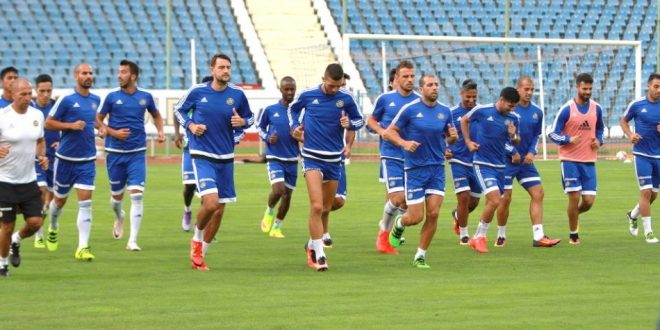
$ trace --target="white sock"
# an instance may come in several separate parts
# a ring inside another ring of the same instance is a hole
[[[504,226],[499,226],[498,224],[498,237],[506,238],[506,225]]]
[[[36,231],[35,236],[37,238],[42,238],[44,237],[43,232],[44,229],[43,228],[48,216],[49,207],[46,205],[45,204],[42,210],[43,218],[42,216],[43,221],[42,226]]]
[[[490,223],[486,223],[482,220],[480,220],[480,221],[475,234],[475,237],[486,237],[487,235],[487,231],[489,227]]]
[[[533,234],[533,239],[537,241],[541,240],[545,235],[544,233],[543,226],[542,224],[537,224],[532,226]]]
[[[20,234],[19,236],[19,231],[17,231],[13,233],[11,237],[11,243],[20,243],[21,239]]]
[[[392,225],[396,215],[399,209],[396,207],[388,200],[384,207],[382,220],[380,224],[381,230],[386,231],[392,230],[391,229]]]
[[[401,217],[396,221],[395,222],[394,227],[395,225],[397,229],[404,229],[405,227],[402,222],[402,217]]]
[[[191,207],[189,206],[184,206],[184,212],[190,213],[191,211]]]
[[[211,244],[204,241],[202,243],[202,257],[206,257],[205,256]]]
[[[404,214],[408,211],[407,210],[406,208],[398,208],[398,210],[399,214],[403,215]]]
[[[578,231],[569,231],[570,234],[578,234]]]
[[[194,226],[194,235],[192,239],[193,241],[198,242],[203,242],[204,230],[199,230],[196,224]]]
[[[322,239],[331,239],[331,237],[329,233],[324,233],[322,237]]]
[[[143,216],[143,193],[135,193],[130,195],[131,202],[130,213],[130,225],[131,229],[130,233],[129,242],[137,242],[137,238],[139,233]]]
[[[460,227],[459,225],[460,237],[469,237],[469,235],[468,226],[464,227]]]
[[[49,206],[49,213],[51,217],[50,228],[50,229],[54,230],[58,230],[59,228],[58,219],[62,211],[62,208],[58,208],[56,205],[54,200],[52,200]]]
[[[651,218],[650,216],[648,217],[642,217],[642,220],[644,229],[644,233],[645,235],[653,231],[652,229],[651,222]]]
[[[79,207],[77,221],[79,235],[79,239],[78,248],[88,247],[92,224],[92,200],[78,201]]]
[[[637,219],[639,217],[640,213],[639,204],[636,204],[634,208],[631,211],[631,216],[633,219]]]
[[[424,250],[418,247],[418,248],[413,260],[415,260],[421,257],[421,258],[425,258],[426,250]]]
[[[3,258],[1,256],[0,258],[0,267],[4,267],[8,266],[8,256]]]
[[[283,222],[283,220],[282,219],[278,219],[276,218],[273,225],[274,228],[280,228]]]
[[[318,240],[311,240],[312,244],[312,248],[315,252],[315,255],[317,260],[322,257],[325,257],[325,255],[323,247],[323,243],[321,239],[316,239]]]
[[[120,200],[115,200],[115,199],[111,197],[110,201],[111,207],[115,214],[116,218],[116,219],[123,220],[121,215],[122,207],[122,201]]]
[[[267,205],[266,212],[269,215],[273,215],[274,209],[268,206]]]

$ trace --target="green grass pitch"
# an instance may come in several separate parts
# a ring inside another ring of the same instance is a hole
[[[286,239],[272,239],[261,233],[259,226],[269,188],[264,164],[237,165],[235,175],[239,203],[228,205],[217,244],[213,244],[206,259],[211,272],[191,271],[188,256],[190,235],[179,228],[182,208],[179,165],[149,165],[143,225],[139,242],[144,251],[138,253],[125,251],[126,238],[118,242],[111,237],[112,218],[105,168],[99,165],[94,200],[94,220],[91,245],[97,259],[90,263],[74,261],[73,255],[77,242],[75,198],[71,199],[61,217],[60,250],[51,253],[33,248],[31,238],[22,245],[23,264],[11,269],[11,277],[0,280],[2,328],[313,328],[457,328],[539,328],[650,329],[656,326],[660,304],[659,269],[660,246],[647,245],[641,237],[629,237],[625,214],[636,202],[638,194],[632,164],[610,161],[598,162],[599,192],[593,209],[581,217],[582,246],[569,246],[565,210],[566,200],[560,188],[558,161],[538,162],[546,193],[544,214],[546,234],[563,239],[562,244],[550,249],[532,248],[527,194],[516,185],[505,249],[492,248],[496,227],[489,229],[490,254],[478,255],[470,248],[458,245],[449,213],[455,204],[451,182],[447,186],[447,198],[441,210],[438,230],[427,256],[431,270],[415,270],[411,265],[420,226],[406,230],[407,241],[398,256],[377,254],[374,245],[384,198],[383,186],[377,182],[377,162],[348,165],[349,199],[344,209],[331,214],[330,228],[336,247],[327,251],[330,270],[319,274],[306,266],[303,244],[307,238],[307,196],[302,175],[283,229]],[[470,217],[470,234],[474,232],[481,207]],[[128,212],[128,199],[123,208]]]

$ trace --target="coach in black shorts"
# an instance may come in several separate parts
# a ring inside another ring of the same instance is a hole
[[[8,259],[17,268],[20,264],[19,248],[21,239],[31,236],[42,224],[42,215],[41,194],[37,184],[34,166],[36,160],[44,170],[48,165],[48,160],[45,156],[45,144],[43,136],[44,121],[43,114],[38,110],[29,106],[31,101],[32,87],[26,79],[20,78],[12,83],[11,88],[14,101],[8,106],[0,109],[0,276],[8,276]],[[23,228],[12,235],[15,224],[17,209],[21,210],[24,216],[26,224]],[[11,258],[8,257],[11,246]]]

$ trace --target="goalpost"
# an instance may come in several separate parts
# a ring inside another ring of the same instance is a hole
[[[474,69],[485,64],[493,66],[499,65],[508,66],[514,64],[520,67],[517,71],[525,75],[536,76],[539,105],[544,112],[542,137],[543,159],[547,159],[546,125],[548,112],[546,105],[555,110],[568,99],[568,92],[572,93],[572,82],[573,76],[585,61],[590,60],[590,66],[601,72],[606,81],[594,83],[594,94],[598,94],[600,88],[608,97],[604,100],[598,100],[604,108],[608,108],[608,119],[623,111],[621,106],[642,95],[642,42],[634,40],[594,40],[547,38],[465,37],[447,36],[370,34],[352,34],[348,33],[343,36],[342,63],[367,59],[372,62],[380,62],[380,67],[375,72],[381,76],[378,94],[387,90],[389,69],[402,59],[425,58],[430,62],[444,61]],[[626,82],[621,79],[627,72],[619,67],[631,64],[621,50],[632,47],[635,52],[629,57],[634,57],[634,89],[632,95],[620,86]],[[491,89],[497,87],[497,93],[501,87],[513,84],[506,71],[507,77],[483,77],[490,80]],[[455,91],[460,82],[470,76],[444,76],[442,72],[436,72],[451,83],[444,87],[450,91]],[[361,51],[351,56],[351,42],[358,43],[370,43],[371,53]],[[563,77],[545,84],[544,72],[548,72]],[[482,91],[483,84],[478,81],[480,86],[479,93],[492,97],[492,91]],[[458,96],[458,92],[445,95],[450,101]],[[526,52],[513,50],[516,46],[526,48]],[[425,66],[418,74],[430,69]]]

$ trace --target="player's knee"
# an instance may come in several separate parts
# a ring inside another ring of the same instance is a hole
[[[319,215],[323,213],[324,211],[323,204],[320,202],[313,202],[311,203],[310,204],[310,211],[312,214]]]
[[[41,217],[32,217],[26,220],[27,225],[30,229],[35,230],[39,229],[43,224],[43,218]]]
[[[283,198],[286,193],[286,190],[284,186],[282,185],[273,185],[272,190],[274,195],[281,198],[282,196]]]
[[[656,199],[652,196],[657,196],[657,193],[652,192],[652,190],[650,189],[640,190],[640,195],[643,199],[651,201],[651,200]]]
[[[405,202],[403,194],[399,193],[396,193],[391,195],[390,200],[391,204],[392,204],[396,207],[401,207],[404,202]]]
[[[345,202],[344,198],[336,197],[333,202],[332,206],[332,210],[336,210],[341,208],[344,206]]]
[[[439,215],[439,210],[428,210],[426,216],[426,221],[434,222],[438,220],[437,219]]]

